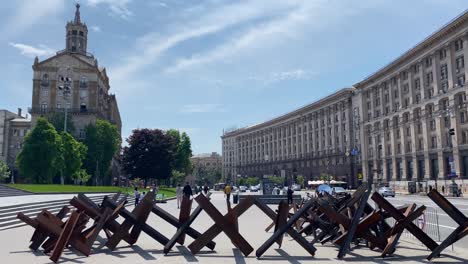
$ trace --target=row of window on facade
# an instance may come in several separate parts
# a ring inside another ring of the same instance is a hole
[[[49,75],[46,73],[42,75],[41,84],[42,87],[48,87],[50,84]],[[88,86],[88,81],[86,77],[82,76],[79,81],[79,87],[82,88],[87,88]],[[59,75],[58,81],[63,82],[67,81],[71,83],[71,79],[69,77],[65,77],[61,75]]]
[[[24,137],[29,131],[29,129],[20,129],[14,128],[13,130],[12,128],[13,136],[18,137]]]

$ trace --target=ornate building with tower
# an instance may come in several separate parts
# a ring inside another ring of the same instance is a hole
[[[86,24],[81,20],[79,3],[77,4],[74,19],[66,24],[65,49],[58,52],[53,56],[41,61],[36,57],[33,66],[33,82],[32,105],[30,111],[33,127],[38,117],[60,112],[66,113],[67,118],[72,119],[75,129],[74,136],[80,139],[85,138],[85,126],[99,119],[107,120],[116,126],[121,133],[121,120],[118,105],[115,95],[110,93],[109,79],[105,68],[99,66],[98,61],[91,53],[87,52],[88,42],[88,29]]]

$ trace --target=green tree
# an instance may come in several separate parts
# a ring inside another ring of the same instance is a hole
[[[304,177],[302,175],[298,175],[297,178],[297,183],[301,185],[302,186],[304,186]]]
[[[92,179],[95,185],[107,184],[111,184],[111,179],[109,176],[109,170],[112,159],[119,149],[121,140],[116,126],[104,120],[97,120],[95,124],[90,124],[85,128],[86,136],[84,142],[88,150],[84,164],[85,164],[85,168],[88,174],[93,175]]]
[[[0,180],[6,180],[10,175],[10,171],[8,165],[7,166],[6,162],[0,160]]]
[[[89,180],[89,175],[83,173],[86,173],[82,170],[83,160],[86,158],[87,148],[83,143],[79,142],[68,133],[62,131],[61,135],[62,139],[63,151],[62,159],[63,163],[62,170],[62,176],[67,183],[73,181],[76,183],[81,180],[88,178]]]
[[[246,179],[246,183],[250,186],[257,185],[259,183],[259,179],[256,177],[249,177]]]
[[[25,138],[22,150],[17,157],[16,164],[21,174],[33,183],[51,183],[54,176],[62,169],[61,165],[62,145],[60,136],[52,125],[45,118],[38,118],[36,126]]]
[[[184,182],[186,175],[185,173],[176,170],[172,170],[171,180],[171,184],[174,186],[176,186],[178,184],[184,184]]]
[[[65,112],[55,112],[47,115],[47,118],[49,122],[53,125],[58,133],[60,133],[64,131]],[[75,133],[75,127],[70,114],[68,114],[67,119],[67,132],[71,134]]]
[[[174,154],[174,168],[177,170],[186,174],[190,173],[192,168],[190,159],[192,155],[191,144],[190,138],[184,131],[182,134],[177,130],[171,129],[167,131],[167,134],[173,137],[176,145],[176,150]]]

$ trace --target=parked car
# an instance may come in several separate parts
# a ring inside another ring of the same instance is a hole
[[[242,192],[246,192],[247,191],[247,187],[245,186],[239,186],[239,191]]]
[[[250,192],[258,192],[260,188],[260,186],[258,185],[252,185],[250,188]]]
[[[292,190],[295,191],[301,191],[301,185],[299,184],[293,184],[292,186]]]
[[[378,191],[378,193],[384,197],[391,196],[391,197],[395,197],[395,191],[389,187],[380,187]]]
[[[332,194],[336,196],[343,196],[348,192],[342,187],[332,187]]]

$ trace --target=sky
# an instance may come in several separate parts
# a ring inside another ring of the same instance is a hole
[[[263,122],[313,102],[339,89],[352,86],[391,61],[460,14],[468,8],[467,0],[434,0],[418,1],[396,0],[253,0],[249,1],[217,0],[81,0],[81,18],[88,26],[88,49],[98,60],[100,66],[105,66],[110,79],[111,91],[117,98],[123,125],[122,134],[124,141],[135,128],[179,129],[188,133],[191,138],[193,153],[221,152],[221,136],[224,129],[238,128]],[[26,109],[32,105],[32,64],[36,55],[42,60],[65,48],[65,23],[73,19],[76,0],[16,0],[1,1],[0,12],[0,108],[15,112],[18,107]]]

